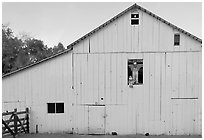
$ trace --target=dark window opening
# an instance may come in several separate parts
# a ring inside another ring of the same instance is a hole
[[[132,13],[131,16],[131,25],[139,25],[139,13]]]
[[[138,25],[139,23],[139,19],[135,19],[133,20],[132,18],[131,23],[131,25]]]
[[[64,103],[56,103],[56,113],[64,113]]]
[[[174,46],[179,46],[180,44],[180,34],[174,34]]]
[[[48,107],[48,113],[55,113],[55,103],[47,103]]]
[[[129,59],[128,62],[128,85],[131,87],[133,87],[133,85],[143,84],[143,59]]]
[[[64,113],[64,103],[47,103],[48,109],[48,113]]]
[[[138,83],[143,83],[143,67],[141,67],[138,72]]]
[[[139,18],[139,14],[137,13],[135,14],[131,14],[131,18]]]

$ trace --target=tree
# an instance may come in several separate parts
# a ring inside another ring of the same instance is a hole
[[[21,47],[23,45],[21,40],[16,37],[14,37],[13,32],[10,28],[4,25],[2,25],[2,72],[3,74],[6,73],[10,72],[17,69],[17,67],[15,65],[15,61],[18,55],[19,50]]]
[[[62,43],[59,42],[57,46],[54,46],[54,48],[49,48],[45,45],[44,44],[42,40],[36,39],[32,37],[28,34],[24,32],[20,34],[20,40],[19,38],[14,36],[13,32],[8,26],[2,25],[2,73],[4,74],[8,73],[25,66],[36,62],[46,58],[53,55],[53,54],[58,53],[65,50],[65,49]]]
[[[62,43],[60,41],[57,46],[54,46],[53,51],[54,54],[58,53],[65,50],[65,49]]]

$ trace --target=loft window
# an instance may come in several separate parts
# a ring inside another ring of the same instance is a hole
[[[133,85],[136,85],[143,84],[143,59],[129,59],[128,62],[128,83],[129,87],[133,87]]]
[[[180,34],[176,33],[178,34],[174,34],[174,46],[179,46],[180,44]]]
[[[139,25],[139,13],[131,13],[131,25]]]
[[[64,103],[47,103],[48,113],[64,113]]]

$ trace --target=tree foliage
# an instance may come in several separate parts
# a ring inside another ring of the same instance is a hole
[[[30,64],[35,63],[38,61],[39,61],[48,57],[65,50],[65,49],[62,43],[59,42],[58,45],[53,47],[54,48],[49,48],[45,45],[44,44],[42,40],[36,39],[29,36],[27,36],[24,34],[23,38],[19,38],[14,36],[12,29],[7,26],[3,25],[2,26],[2,74],[5,74],[13,71]]]

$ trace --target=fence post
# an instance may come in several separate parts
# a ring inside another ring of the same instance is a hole
[[[17,109],[18,108],[14,109],[14,138],[17,134],[18,130],[17,121],[18,121],[17,114]]]
[[[27,133],[29,133],[29,108],[26,108],[26,121]]]

